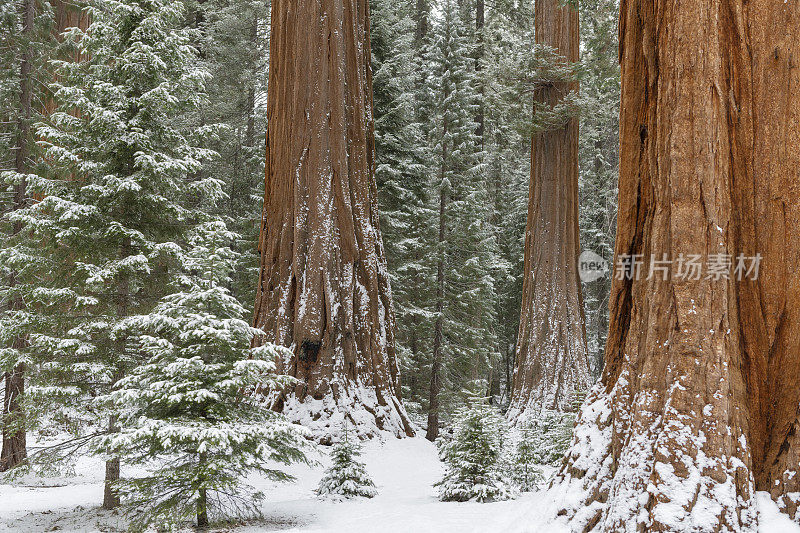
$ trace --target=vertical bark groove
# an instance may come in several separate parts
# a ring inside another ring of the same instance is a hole
[[[800,12],[795,5],[765,0],[726,0],[678,1],[622,0],[620,54],[622,67],[621,150],[618,227],[615,254],[643,254],[645,260],[665,254],[674,261],[670,279],[613,280],[610,326],[603,377],[583,406],[572,445],[554,490],[580,490],[584,495],[581,507],[562,510],[577,531],[756,531],[758,519],[754,491],[769,491],[782,509],[797,521],[800,451],[797,434],[800,381],[800,237],[796,232],[800,216],[800,78],[794,58],[800,57]],[[681,255],[700,254],[705,268],[716,253],[731,257],[734,268],[739,256],[762,256],[758,279],[727,279],[681,279],[676,263]]]

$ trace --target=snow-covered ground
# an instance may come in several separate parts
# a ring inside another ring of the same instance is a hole
[[[569,530],[562,524],[546,523],[545,517],[551,516],[557,503],[548,498],[545,492],[523,494],[518,500],[493,503],[446,503],[438,502],[433,484],[442,474],[435,447],[423,438],[397,440],[390,437],[382,443],[373,440],[365,446],[363,459],[380,492],[375,499],[339,502],[319,501],[313,493],[327,463],[327,457],[320,457],[320,464],[313,467],[293,466],[288,469],[298,480],[290,484],[275,484],[256,479],[251,481],[268,496],[263,508],[264,520],[234,529],[237,533],[280,531],[315,533],[470,533],[565,533]],[[69,478],[25,478],[12,485],[0,485],[0,531],[29,532],[60,531],[65,532],[124,531],[125,523],[117,514],[101,511],[103,466],[95,460],[83,459],[77,464],[75,475]],[[766,494],[759,494],[761,529],[764,533],[800,533],[800,528],[779,512]]]

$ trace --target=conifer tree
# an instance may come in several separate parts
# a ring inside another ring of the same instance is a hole
[[[34,64],[36,60],[33,53],[40,50],[34,43],[36,6],[32,0],[21,2],[8,2],[0,10],[0,23],[5,31],[0,38],[0,51],[5,67],[0,73],[0,109],[4,110],[0,119],[2,130],[0,137],[0,170],[7,165],[12,169],[3,173],[4,181],[10,182],[1,198],[3,210],[21,208],[27,200],[27,180],[25,176],[29,170],[32,144],[31,121],[34,115],[32,102]],[[5,309],[2,332],[2,345],[4,349],[0,358],[0,372],[4,376],[0,420],[2,427],[2,451],[0,455],[0,471],[6,471],[20,464],[26,457],[26,433],[22,403],[24,398],[26,361],[21,352],[24,340],[14,319],[25,313],[22,300],[9,294],[17,282],[17,270],[4,264],[3,279],[8,283],[8,292],[4,291],[2,304]],[[5,230],[13,236],[20,233],[22,226],[16,223]]]
[[[611,264],[613,260],[613,250],[616,225],[617,182],[619,159],[619,101],[620,97],[617,19],[619,8],[617,0],[582,0],[581,21],[582,52],[581,105],[579,148],[579,165],[580,225],[582,250],[595,252]],[[584,305],[586,318],[587,342],[592,373],[596,378],[602,370],[603,356],[608,327],[608,312],[611,277],[611,273],[605,277],[583,284]]]
[[[202,174],[215,176],[224,181],[223,189],[228,197],[215,208],[214,213],[226,220],[230,229],[240,235],[233,246],[239,253],[238,264],[231,278],[231,292],[244,305],[252,305],[258,276],[259,261],[258,250],[258,226],[263,205],[266,113],[264,96],[267,88],[269,45],[269,1],[255,0],[209,0],[198,3],[194,8],[198,14],[196,24],[201,33],[199,44],[203,51],[201,60],[208,70],[214,83],[208,84],[208,103],[193,115],[198,124],[216,124],[221,127],[210,140],[209,145],[220,155],[203,166]]]
[[[0,178],[3,190],[0,196],[0,208],[3,212],[2,229],[5,237],[0,255],[0,268],[4,285],[0,289],[0,305],[3,309],[0,319],[0,371],[5,374],[3,409],[3,448],[0,457],[0,472],[21,464],[26,455],[26,430],[31,429],[35,420],[26,420],[25,405],[25,372],[29,361],[25,351],[31,315],[17,285],[23,281],[21,270],[27,269],[25,246],[36,248],[36,243],[25,239],[24,226],[6,216],[9,212],[29,206],[29,175],[42,171],[41,151],[33,126],[52,110],[52,96],[48,86],[54,75],[49,60],[58,57],[75,61],[81,58],[64,53],[59,44],[62,32],[72,26],[86,27],[88,20],[79,3],[68,3],[61,0],[37,1],[19,0],[6,3],[0,10],[0,25],[4,31],[0,37],[0,53],[2,65],[0,72]]]
[[[200,225],[189,239],[190,250],[182,256],[182,273],[176,281],[177,291],[163,299],[150,314],[128,318],[127,325],[136,332],[139,351],[149,359],[120,380],[107,398],[119,414],[120,431],[105,438],[100,447],[108,454],[123,457],[126,464],[140,465],[149,472],[143,476],[124,478],[119,488],[136,526],[179,524],[195,517],[200,528],[215,519],[248,517],[258,513],[258,504],[264,495],[247,486],[243,478],[254,471],[274,481],[288,481],[293,478],[269,464],[303,462],[306,432],[266,406],[259,389],[284,387],[291,378],[275,375],[275,359],[285,356],[286,349],[270,344],[250,349],[253,336],[260,332],[243,320],[246,310],[227,289],[237,256],[230,246],[237,235],[227,230],[221,221]]]
[[[475,137],[476,125],[474,62],[470,57],[470,46],[461,12],[456,2],[448,0],[442,5],[442,12],[433,29],[433,38],[428,55],[432,71],[430,79],[434,93],[432,127],[429,137],[434,168],[430,189],[434,191],[432,211],[438,214],[434,222],[439,232],[432,250],[436,259],[436,283],[434,327],[428,403],[427,439],[435,440],[438,435],[439,417],[443,402],[453,402],[472,386],[474,392],[485,390],[488,361],[496,352],[496,340],[492,326],[495,319],[494,300],[495,294],[493,270],[497,260],[495,235],[490,224],[489,197],[481,163],[482,154]]]
[[[374,483],[366,471],[366,466],[357,459],[361,454],[361,446],[357,438],[350,437],[345,424],[342,440],[332,446],[331,453],[332,464],[326,471],[320,482],[316,492],[321,498],[342,499],[361,497],[372,498],[378,494]]]
[[[198,66],[196,50],[190,45],[191,33],[183,28],[184,3],[161,0],[105,0],[88,9],[92,21],[88,29],[72,28],[65,36],[65,44],[87,59],[79,62],[56,60],[57,76],[53,88],[57,108],[38,129],[47,170],[29,178],[29,188],[42,199],[9,215],[10,221],[26,226],[25,234],[11,240],[5,251],[9,262],[21,267],[18,292],[36,312],[30,323],[30,352],[36,374],[37,405],[78,413],[96,428],[104,417],[107,433],[119,429],[115,413],[99,408],[91,398],[106,391],[135,365],[141,354],[131,342],[128,317],[147,313],[158,301],[178,257],[178,241],[186,226],[202,215],[195,207],[221,196],[220,180],[194,175],[212,152],[198,147],[202,129],[190,132],[177,118],[203,104],[206,72]],[[109,457],[106,466],[105,508],[119,504],[112,485],[119,476],[119,458]],[[92,442],[92,433],[74,439],[66,445]]]
[[[427,180],[430,155],[421,122],[416,115],[417,95],[414,82],[417,65],[413,43],[414,24],[407,6],[386,0],[371,0],[372,25],[371,29],[376,159],[376,179],[383,235],[397,319],[396,345],[402,369],[404,403],[407,410],[419,414],[421,401],[426,391],[424,375],[430,347],[430,334],[432,283],[432,262],[427,251],[433,235],[429,222],[432,215],[428,201]]]
[[[568,410],[571,390],[588,388],[590,380],[581,289],[578,273],[579,241],[578,214],[578,122],[575,114],[569,112],[576,102],[577,80],[570,72],[579,58],[579,18],[576,4],[564,4],[558,0],[537,0],[534,9],[535,38],[545,63],[541,72],[533,73],[538,80],[532,87],[536,108],[533,123],[528,219],[525,236],[525,257],[521,315],[509,417],[514,422],[529,410],[534,412],[544,409]]]
[[[530,168],[530,118],[533,114],[532,100],[521,82],[520,74],[528,71],[528,61],[533,50],[531,19],[532,2],[490,2],[487,8],[484,35],[484,60],[486,65],[483,70],[485,125],[484,131],[485,163],[485,174],[491,197],[492,223],[496,236],[499,256],[495,277],[496,291],[495,305],[497,316],[495,323],[499,356],[494,362],[488,392],[494,402],[505,406],[509,402],[521,303],[522,284],[524,236],[527,214],[527,202]]]
[[[439,496],[442,501],[470,501],[487,502],[510,499],[516,496],[516,489],[507,483],[502,461],[506,427],[504,422],[495,409],[481,400],[473,400],[465,407],[459,409],[455,417],[455,427],[452,439],[439,441],[439,454],[445,465],[445,476],[436,484],[439,488]]]
[[[538,440],[533,438],[535,429],[529,424],[520,424],[515,430],[515,438],[511,439],[512,448],[507,462],[509,466],[511,477],[522,492],[534,491],[543,479],[543,473],[540,467],[541,463],[538,452]]]

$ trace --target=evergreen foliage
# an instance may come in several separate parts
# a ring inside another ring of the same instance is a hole
[[[523,426],[524,430],[524,438],[531,450],[533,463],[543,465],[558,466],[570,445],[576,414],[571,412],[561,412],[548,410],[529,418]]]
[[[616,218],[619,138],[618,112],[620,99],[619,64],[617,53],[617,19],[619,8],[617,0],[581,0],[582,58],[581,98],[583,110],[580,121],[579,153],[580,237],[583,250],[591,250],[608,261],[613,270],[613,252],[616,227]],[[583,285],[588,350],[592,358],[590,367],[596,377],[601,373],[608,326],[608,300],[611,284],[611,275]]]
[[[146,475],[124,479],[118,487],[137,527],[183,523],[194,516],[213,519],[246,517],[258,514],[258,504],[264,496],[244,483],[246,476],[254,471],[272,480],[287,481],[293,478],[272,465],[307,462],[303,452],[306,432],[266,406],[260,390],[285,386],[290,378],[275,375],[275,359],[284,355],[287,349],[270,344],[250,349],[252,337],[259,332],[242,319],[247,313],[226,287],[237,256],[230,246],[236,235],[226,230],[222,222],[202,224],[190,237],[190,250],[182,257],[185,272],[176,280],[178,291],[163,298],[150,314],[128,318],[127,323],[138,332],[138,349],[149,360],[131,371],[106,398],[119,414],[120,431],[105,438],[100,447],[110,456],[121,456],[128,465],[138,465],[149,471]]]
[[[441,312],[443,338],[441,353],[446,357],[443,362],[441,401],[447,409],[463,401],[465,392],[482,393],[486,391],[489,361],[497,354],[497,342],[493,326],[495,322],[495,274],[499,262],[495,231],[491,224],[491,206],[489,190],[485,177],[484,154],[476,134],[477,95],[474,60],[470,57],[473,51],[468,30],[470,26],[457,2],[448,0],[443,4],[441,18],[434,21],[428,58],[431,70],[430,80],[433,99],[432,127],[429,136],[433,165],[430,187],[434,194],[430,203],[437,220],[430,225],[445,230],[438,237],[432,250],[437,262],[441,262],[442,271]]]
[[[280,384],[264,374],[281,348],[267,346],[248,363],[248,340],[255,333],[244,321],[258,282],[258,239],[263,199],[270,2],[258,0],[90,0],[91,29],[54,33],[56,3],[37,1],[33,32],[21,34],[21,0],[0,4],[0,277],[0,374],[23,363],[26,369],[25,425],[51,435],[67,431],[69,440],[33,455],[38,464],[69,455],[86,445],[107,457],[120,456],[149,470],[147,477],[126,479],[118,486],[128,503],[143,506],[136,523],[182,523],[197,514],[201,490],[208,494],[205,506],[213,518],[254,513],[250,490],[237,479],[251,469],[277,480],[287,476],[264,462],[304,460],[294,428],[265,411],[249,393],[256,381],[268,388]],[[619,66],[616,58],[618,0],[581,0],[581,66],[564,64],[547,48],[534,45],[532,1],[504,0],[485,2],[485,23],[477,23],[475,0],[370,0],[375,132],[375,168],[383,238],[393,291],[404,402],[409,412],[420,416],[430,408],[435,328],[441,322],[439,411],[445,424],[455,417],[455,439],[441,447],[449,475],[440,485],[444,499],[502,499],[514,491],[494,483],[505,471],[526,491],[539,482],[540,464],[558,464],[569,442],[574,414],[541,412],[502,453],[504,437],[494,409],[482,423],[471,410],[458,408],[474,392],[502,407],[508,400],[519,320],[532,130],[557,126],[580,111],[580,222],[582,246],[612,260],[615,224],[618,147]],[[611,277],[583,285],[587,335],[596,375],[602,369]],[[579,77],[582,90],[558,109],[533,109],[531,93],[540,84]],[[375,489],[357,461],[358,444],[334,448],[334,459],[351,465],[354,486],[366,496]],[[33,107],[26,118],[20,102],[20,61],[26,53],[32,68]],[[24,172],[14,169],[22,124],[31,126]],[[24,203],[14,202],[13,191],[24,183],[28,190]],[[162,387],[181,391],[181,401],[173,402]],[[222,448],[238,458],[221,463]],[[182,497],[163,497],[172,486]]]
[[[563,412],[551,410],[546,410],[536,413],[531,412],[521,421],[519,438],[525,441],[530,450],[533,463],[540,465],[559,466],[572,441],[572,437],[578,411],[585,397],[585,393],[577,390],[572,397],[571,411]]]
[[[0,258],[4,266],[17,272],[18,284],[8,289],[6,297],[23,299],[29,307],[15,315],[31,343],[26,349],[32,368],[29,404],[70,419],[68,430],[78,437],[89,422],[96,428],[107,418],[109,431],[116,428],[112,414],[93,401],[138,364],[141,355],[133,344],[130,317],[148,313],[167,289],[171,271],[178,266],[181,240],[187,227],[206,216],[201,209],[222,197],[221,181],[195,175],[213,152],[199,146],[203,130],[188,131],[178,118],[204,104],[207,73],[198,63],[196,50],[190,44],[192,33],[182,27],[183,3],[163,0],[108,0],[89,8],[92,23],[86,32],[74,27],[65,34],[65,46],[82,61],[57,60],[53,96],[58,107],[36,128],[46,165],[26,177],[30,190],[39,200],[6,216],[10,223],[26,227],[7,241]]]
[[[341,440],[333,445],[331,451],[332,464],[326,471],[320,482],[316,492],[321,498],[340,499],[359,498],[357,497],[372,498],[378,494],[374,483],[366,471],[366,466],[357,459],[361,454],[361,446],[357,439],[349,439],[346,427]]]
[[[236,267],[231,277],[230,287],[233,295],[246,307],[253,305],[259,265],[258,242],[264,191],[264,174],[266,119],[266,92],[268,75],[270,2],[259,0],[210,0],[196,3],[193,8],[196,14],[191,24],[201,31],[198,45],[202,51],[202,63],[210,73],[213,83],[208,85],[208,104],[190,117],[199,125],[218,124],[221,128],[208,140],[208,146],[221,155],[206,163],[201,171],[203,175],[216,176],[224,181],[223,189],[227,196],[215,209],[215,214],[223,218],[230,229],[239,235],[234,242],[234,247],[239,253]]]
[[[532,438],[535,434],[535,428],[531,426],[523,426],[516,429],[516,438],[511,440],[511,448],[508,460],[509,471],[519,490],[526,492],[536,490],[544,478],[542,468],[540,449],[536,447],[542,443],[536,438]]]
[[[488,502],[516,498],[516,489],[506,482],[503,461],[503,452],[506,430],[504,421],[493,407],[476,400],[466,407],[459,409],[454,422],[454,433],[450,440],[439,439],[439,449],[440,457],[445,463],[445,476],[436,484],[439,488],[439,498],[443,501],[471,501]]]
[[[402,366],[405,406],[412,416],[421,412],[422,393],[427,390],[423,375],[430,347],[430,334],[427,330],[432,316],[433,265],[428,254],[433,237],[427,178],[430,155],[421,123],[416,115],[415,67],[418,63],[413,42],[414,28],[409,6],[388,0],[371,0],[371,31],[376,155],[376,180],[379,192],[381,228],[391,280],[397,325],[396,345]]]

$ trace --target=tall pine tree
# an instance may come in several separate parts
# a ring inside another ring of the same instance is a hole
[[[475,69],[465,12],[455,1],[446,0],[441,6],[441,17],[435,21],[428,57],[431,70],[429,81],[433,96],[433,125],[428,136],[433,163],[430,189],[434,192],[432,206],[438,231],[432,250],[436,261],[436,280],[432,347],[428,401],[427,439],[433,440],[438,436],[440,412],[445,404],[461,398],[465,389],[485,390],[488,364],[497,347],[493,328],[495,317],[494,305],[495,291],[493,272],[497,257],[495,236],[490,224],[489,192],[483,175],[482,152],[476,137],[476,92]]]
[[[86,31],[73,27],[65,42],[87,59],[77,62],[58,60],[54,96],[58,108],[37,129],[48,165],[46,171],[30,178],[29,187],[42,199],[9,215],[12,222],[25,225],[25,235],[13,240],[5,253],[25,265],[17,291],[37,311],[28,332],[40,406],[49,398],[53,408],[81,413],[93,427],[104,425],[106,433],[118,430],[116,414],[100,408],[91,398],[110,389],[141,357],[129,340],[129,316],[148,313],[166,289],[170,268],[177,256],[177,244],[186,227],[201,215],[193,207],[221,195],[220,180],[195,176],[210,152],[198,147],[197,131],[191,131],[177,118],[203,104],[206,72],[198,66],[196,50],[190,45],[191,33],[183,28],[184,4],[162,0],[107,0],[90,8],[91,24]],[[107,457],[104,507],[115,507],[119,501],[113,485],[119,476],[119,458]],[[93,440],[91,432],[63,445],[70,446]]]

